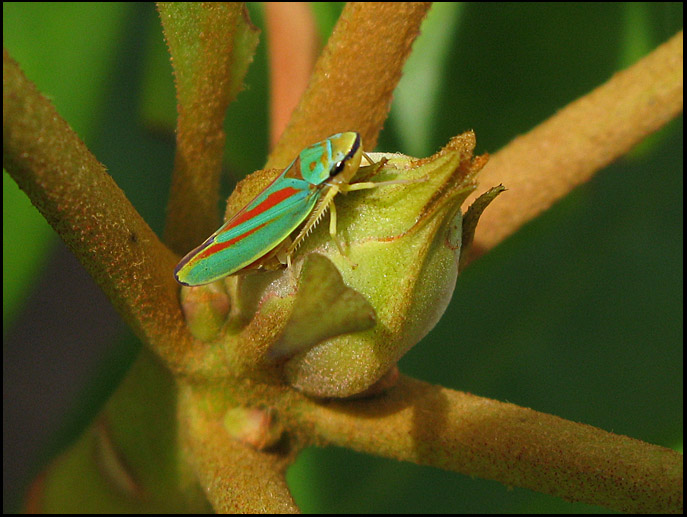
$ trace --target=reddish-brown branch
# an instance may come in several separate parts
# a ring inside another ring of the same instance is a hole
[[[133,207],[111,177],[50,103],[23,74],[16,62],[3,50],[3,165],[100,286],[132,329],[159,354],[172,369],[185,372],[190,365],[187,354],[192,350],[192,339],[185,326],[178,303],[178,287],[171,273],[177,258],[158,238]]]
[[[159,9],[175,72],[178,107],[177,136],[177,148],[164,236],[166,243],[179,254],[185,253],[197,245],[219,226],[218,207],[220,174],[225,142],[224,123],[227,108],[240,89],[257,40],[257,30],[250,24],[243,3],[159,3]]]
[[[398,385],[383,396],[366,401],[330,402],[322,404],[304,400],[298,411],[299,420],[293,424],[304,433],[322,443],[345,447],[371,454],[438,467],[501,482],[506,485],[523,487],[574,501],[581,501],[631,513],[682,512],[682,455],[674,451],[511,404],[496,401],[402,377]]]
[[[481,192],[487,187],[503,184],[508,190],[484,212],[476,231],[473,249],[476,256],[490,249],[580,184],[585,182],[596,172],[627,152],[648,135],[659,129],[683,110],[683,33],[681,32],[628,69],[614,75],[609,81],[587,95],[572,103],[528,133],[517,138],[493,156],[478,177]],[[474,195],[465,202],[466,207],[474,200]]]
[[[266,168],[285,168],[302,148],[337,132],[346,131],[360,131],[366,149],[373,149],[389,110],[393,91],[401,75],[401,71],[430,3],[411,3],[353,2],[347,4],[316,66],[308,87],[285,132],[270,156]]]
[[[265,2],[265,9],[267,29],[267,41],[269,48],[270,78],[270,147],[274,147],[285,128],[293,111],[306,88],[317,56],[319,38],[316,31],[315,22],[310,6],[305,2]]]

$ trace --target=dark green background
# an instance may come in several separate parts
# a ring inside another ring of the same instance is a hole
[[[682,449],[683,389],[683,243],[682,116],[468,268],[458,282],[451,305],[437,327],[400,362],[401,371],[427,381],[524,406],[669,447]],[[632,63],[682,29],[683,4],[486,4],[443,5],[423,29],[427,37],[407,74],[425,88],[410,87],[398,97],[377,149],[427,155],[467,128],[476,130],[479,152],[494,152]],[[117,318],[107,301],[5,172],[3,176],[3,458],[4,509],[13,510],[25,482],[45,457],[74,437],[104,401],[140,346]],[[3,4],[3,38],[5,47],[103,163],[153,229],[161,232],[173,160],[175,105],[172,75],[158,17],[152,4]],[[335,449],[305,452],[288,474],[297,502],[305,512],[573,512],[600,510],[488,481]],[[236,181],[263,164],[267,153],[268,113],[264,22],[259,4],[249,6],[254,23],[263,28],[260,47],[247,78],[247,88],[229,110],[224,197]],[[321,32],[328,35],[341,4],[316,5]]]

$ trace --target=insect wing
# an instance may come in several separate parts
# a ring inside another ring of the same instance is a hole
[[[286,238],[309,214],[317,200],[316,191],[312,189],[310,184],[302,180],[280,176],[251,202],[228,221],[202,244],[184,257],[176,267],[175,274],[176,280],[185,285],[202,285],[234,273],[258,259],[270,251]]]
[[[201,285],[220,279],[256,262],[276,247],[310,215],[333,173],[349,170],[351,176],[359,166],[362,149],[360,135],[354,131],[337,134],[305,148],[293,162],[264,190],[204,242],[185,256],[175,268],[175,276],[178,282],[185,285]],[[306,225],[308,229],[312,228],[323,211],[319,211],[314,221]]]

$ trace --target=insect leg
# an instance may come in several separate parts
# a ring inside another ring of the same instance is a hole
[[[333,200],[331,200],[329,205],[330,215],[330,219],[329,232],[331,237],[334,241],[340,253],[344,256],[346,256],[342,245],[337,233],[337,215],[335,205]]]

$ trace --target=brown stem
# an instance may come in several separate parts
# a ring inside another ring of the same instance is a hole
[[[398,385],[383,396],[365,401],[316,403],[304,400],[297,426],[323,443],[345,447],[371,454],[433,466],[501,482],[509,486],[519,486],[571,500],[601,505],[621,511],[658,513],[682,511],[682,455],[674,451],[535,411],[402,377]]]
[[[192,387],[183,385],[180,394],[181,433],[187,459],[195,470],[197,478],[216,512],[221,513],[297,513],[298,509],[290,494],[284,475],[287,466],[293,459],[291,455],[283,456],[276,452],[261,452],[239,442],[230,436],[221,424],[221,417],[207,412],[205,398],[197,398]]]
[[[111,177],[50,103],[24,75],[17,64],[4,48],[3,53],[3,165],[100,286],[132,329],[177,371],[188,370],[187,352],[192,349],[192,339],[185,327],[178,302],[178,287],[172,273],[177,258],[158,238],[133,207]]]
[[[219,226],[219,183],[225,140],[223,125],[227,108],[240,89],[248,64],[252,59],[252,45],[257,44],[257,30],[250,25],[243,3],[168,3],[162,2],[158,6],[174,68],[178,104],[177,147],[164,236],[165,240],[174,251],[182,255],[199,244]]]
[[[265,168],[285,168],[300,150],[310,144],[341,131],[360,131],[366,149],[371,150],[376,144],[377,136],[388,114],[393,91],[400,78],[403,65],[410,52],[412,43],[419,33],[419,27],[431,3],[414,3],[352,2],[347,4],[316,66],[309,85],[285,132],[270,156]]]
[[[635,145],[679,114],[683,108],[683,33],[681,32],[630,68],[616,74],[606,83],[582,98],[572,103],[528,133],[517,138],[493,156],[478,177],[482,192],[488,187],[502,184],[509,190],[484,212],[476,231],[473,250],[475,257],[490,249],[542,212],[578,185],[586,181],[596,172],[627,152]],[[474,194],[465,202],[466,207],[474,200]]]

